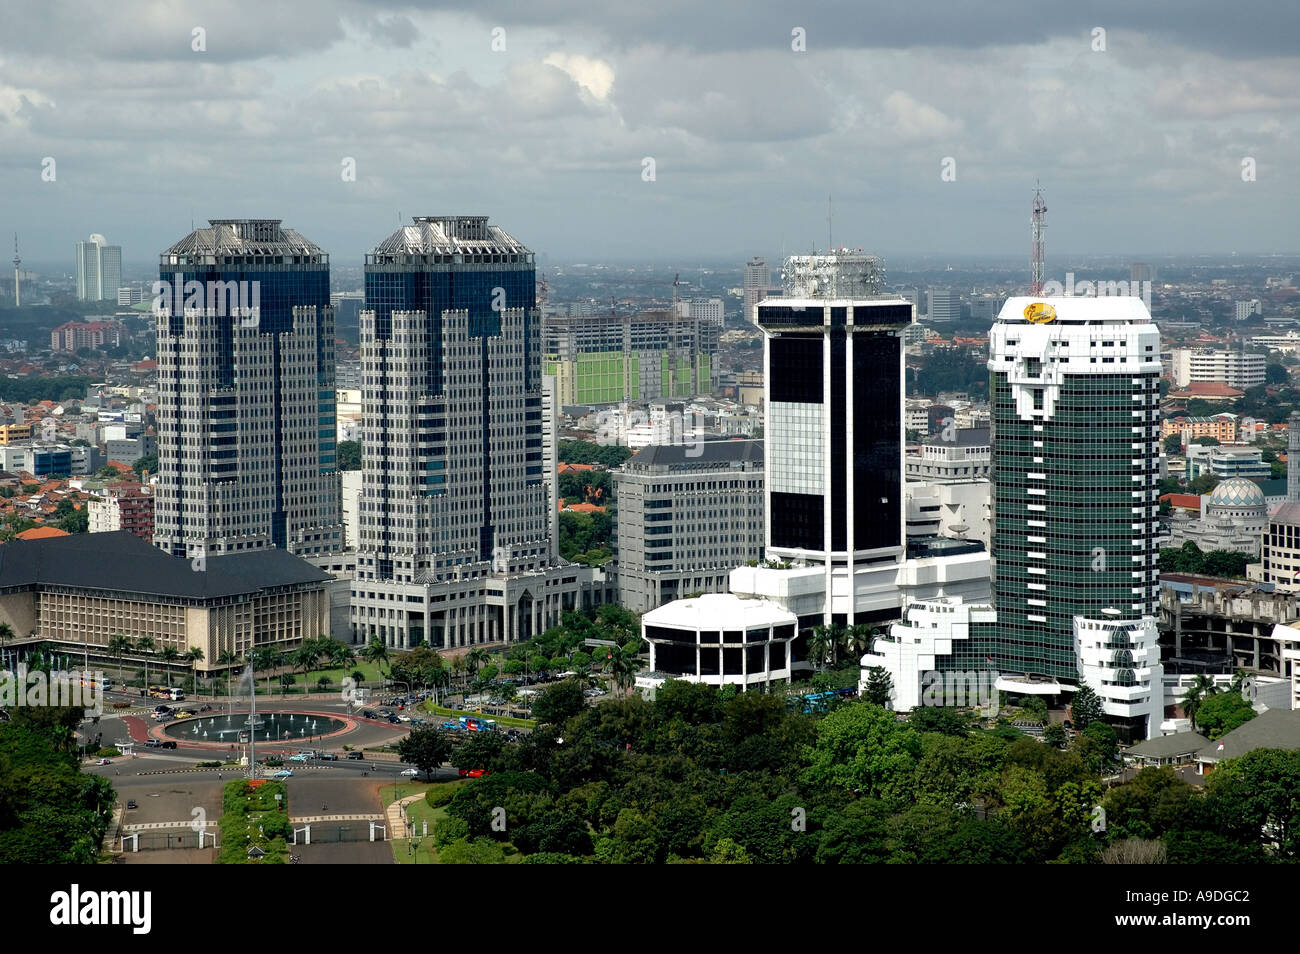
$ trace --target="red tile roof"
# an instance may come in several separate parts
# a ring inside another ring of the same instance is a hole
[[[45,526],[31,528],[21,532],[16,535],[18,539],[27,540],[33,540],[69,536],[70,534],[58,528]]]
[[[1195,510],[1200,511],[1201,499],[1199,495],[1192,494],[1171,493],[1160,496],[1159,502],[1169,502],[1172,507]]]

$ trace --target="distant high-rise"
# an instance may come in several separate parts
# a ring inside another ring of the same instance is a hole
[[[328,254],[275,219],[217,219],[168,248],[160,257],[160,282],[154,288],[157,329],[159,470],[155,507],[155,545],[172,553],[192,556],[279,547],[306,556],[332,552],[343,546],[338,497],[334,372],[334,325],[329,300]]]
[[[756,323],[755,307],[760,300],[766,296],[770,282],[770,272],[764,257],[753,257],[745,266],[743,290],[744,294],[744,317],[747,322]]]
[[[1154,281],[1155,275],[1155,270],[1149,263],[1135,262],[1130,265],[1130,284],[1137,282],[1147,282]]]
[[[21,307],[21,261],[18,249],[18,236],[15,232],[14,241],[15,251],[13,260],[14,270],[14,298],[15,308]]]
[[[85,301],[116,301],[121,283],[121,246],[108,245],[105,237],[97,233],[91,235],[87,241],[76,243],[76,267],[77,299]]]
[[[408,648],[422,642],[440,648],[527,638],[559,622],[562,611],[582,607],[583,583],[592,581],[593,571],[561,561],[553,548],[551,513],[555,472],[546,472],[548,455],[534,253],[484,216],[421,216],[383,241],[365,258],[365,304],[360,315],[363,392],[363,479],[356,574],[351,608],[353,637],[366,643],[375,636],[391,647]]]
[[[960,317],[960,301],[949,288],[930,288],[927,293],[927,304],[928,320],[932,322],[947,322],[955,320]]]

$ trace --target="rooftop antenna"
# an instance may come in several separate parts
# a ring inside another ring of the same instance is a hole
[[[827,254],[833,253],[833,235],[832,231],[833,213],[833,209],[832,196],[828,194],[828,213],[827,217],[828,231],[828,237]]]
[[[1045,215],[1047,208],[1036,179],[1036,190],[1032,206],[1031,225],[1031,296],[1041,296],[1044,282],[1045,232],[1046,226]]]

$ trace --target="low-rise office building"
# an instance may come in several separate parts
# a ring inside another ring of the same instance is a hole
[[[120,633],[135,641],[146,635],[154,640],[155,653],[169,647],[183,653],[196,648],[204,653],[195,666],[199,673],[221,668],[217,661],[226,650],[246,659],[254,649],[268,647],[278,652],[293,649],[306,639],[345,633],[331,633],[329,575],[285,550],[273,548],[192,559],[167,554],[127,531],[12,542],[0,546],[0,622],[8,623],[20,637],[34,637],[101,662],[111,658],[109,640]]]
[[[733,440],[646,446],[615,472],[616,531],[615,550],[620,604],[635,612],[644,612],[694,592],[726,592],[731,569],[762,557],[764,529],[764,463],[762,442]]]

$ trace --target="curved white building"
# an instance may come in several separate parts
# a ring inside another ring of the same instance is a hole
[[[788,681],[793,668],[809,669],[807,662],[791,663],[791,647],[797,635],[798,616],[767,600],[743,599],[731,594],[711,594],[674,601],[642,616],[642,636],[650,647],[650,671],[661,676],[714,685],[735,684],[744,688]]]

